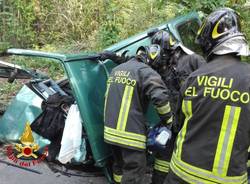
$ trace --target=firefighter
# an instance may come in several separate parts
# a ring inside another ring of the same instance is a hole
[[[167,93],[167,89],[159,74],[150,67],[157,64],[159,56],[159,46],[153,45],[144,49],[139,50],[138,55],[128,61],[117,66],[112,71],[107,82],[107,86],[104,111],[104,141],[112,145],[114,160],[113,169],[115,183],[132,184],[139,184],[143,183],[146,167],[146,143],[147,127],[145,114],[149,103],[151,100],[161,119],[161,123],[167,125],[172,123],[172,116],[169,101],[169,97]]]
[[[182,43],[178,41],[168,32],[164,30],[160,30],[153,34],[151,41],[152,44],[157,44],[161,46],[162,50],[162,61],[160,65],[157,65],[157,68],[154,68],[162,77],[163,80],[170,91],[172,101],[171,106],[174,112],[176,108],[175,106],[177,99],[179,90],[182,82],[186,79],[189,74],[198,68],[206,62],[203,57],[195,53],[189,49],[185,47]]]
[[[162,51],[162,57],[161,64],[157,65],[155,69],[161,76],[166,85],[169,90],[168,91],[170,98],[170,103],[173,114],[175,114],[176,106],[179,92],[181,85],[190,73],[196,70],[202,65],[206,63],[203,57],[196,54],[184,46],[179,42],[168,32],[164,30],[155,32],[152,36],[152,41],[151,39],[152,44],[160,44]],[[153,168],[152,184],[162,184],[169,170],[169,164],[173,151],[176,134],[174,129],[178,129],[174,124],[173,129],[173,134],[172,138],[164,150],[159,149],[159,150],[155,152],[155,160]]]
[[[250,98],[249,93],[250,85],[249,64],[241,62],[241,56],[249,55],[249,49],[245,37],[241,32],[239,19],[237,14],[234,10],[227,8],[222,8],[215,11],[208,16],[197,33],[197,40],[207,58],[208,63],[192,73],[189,76],[182,86],[177,109],[177,122],[181,128],[178,134],[172,158],[170,164],[170,170],[164,183],[169,184],[202,183],[208,184],[229,183],[240,184],[247,183],[247,168],[248,150],[250,138],[250,126],[249,122],[250,116]]]

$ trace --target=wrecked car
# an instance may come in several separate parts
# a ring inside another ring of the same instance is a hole
[[[7,54],[31,57],[41,57],[51,59],[56,62],[60,62],[63,67],[67,78],[56,82],[48,77],[26,69],[2,62],[0,64],[0,77],[8,78],[10,82],[16,79],[30,78],[31,80],[25,84],[12,101],[3,115],[0,119],[0,142],[18,142],[24,133],[27,122],[32,126],[33,122],[39,120],[39,118],[49,104],[50,97],[59,94],[59,96],[67,96],[72,99],[61,102],[59,105],[62,111],[65,110],[63,115],[66,118],[68,110],[73,103],[78,105],[82,126],[82,130],[81,137],[84,141],[80,151],[85,155],[83,160],[77,160],[83,164],[91,162],[96,166],[102,168],[108,181],[112,183],[112,176],[109,163],[111,152],[108,145],[103,141],[103,118],[104,96],[106,88],[106,81],[112,69],[116,64],[110,60],[100,61],[98,53],[89,54],[75,54],[69,55],[28,50],[18,49],[9,49]],[[166,30],[170,32],[180,41],[186,46],[192,50],[197,51],[196,45],[194,43],[195,36],[201,22],[197,13],[193,12],[184,16],[178,17],[154,28]],[[114,51],[120,55],[125,54],[132,57],[140,46],[145,46],[150,44],[150,36],[146,33],[150,30],[148,30],[118,43],[104,50]],[[49,138],[40,134],[33,132],[34,139],[40,148],[52,144]],[[151,107],[147,115],[149,123],[153,124],[159,121],[157,115]],[[55,144],[60,146],[60,142],[57,141]]]

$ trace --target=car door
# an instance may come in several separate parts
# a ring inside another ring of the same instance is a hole
[[[18,65],[13,64],[5,62],[0,60],[0,78],[8,78],[8,79],[10,82],[14,80],[15,79],[28,79],[32,77],[30,73],[30,72],[26,71],[28,70],[23,69]]]
[[[201,24],[201,21],[198,15],[198,13],[194,12],[191,13],[183,17],[181,17],[172,21],[168,24],[168,27],[169,31],[173,33],[177,39],[183,43],[186,47],[195,52],[201,54],[201,50],[198,44],[195,43],[195,39],[197,34],[197,32]]]

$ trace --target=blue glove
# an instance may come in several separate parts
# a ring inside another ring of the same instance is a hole
[[[158,151],[166,149],[166,146],[167,142],[171,139],[172,135],[172,133],[167,127],[163,126],[157,126],[155,127],[150,129],[148,135],[147,142],[147,146],[149,150],[154,151]]]

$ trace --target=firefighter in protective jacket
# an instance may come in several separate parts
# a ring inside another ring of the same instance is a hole
[[[177,138],[175,148],[170,165],[170,171],[165,181],[166,184],[202,183],[207,184],[224,184],[228,183],[233,184],[247,184],[247,168],[248,150],[250,138],[250,126],[249,122],[250,116],[250,98],[249,94],[250,86],[250,74],[249,76],[250,67],[247,63],[241,62],[240,56],[249,55],[248,45],[244,36],[240,31],[240,24],[237,13],[233,10],[228,8],[223,8],[217,10],[209,15],[204,22],[198,32],[197,40],[207,57],[207,64],[190,74],[186,81],[181,88],[181,93],[177,111],[178,122],[181,128]]]
[[[164,30],[156,31],[152,36],[152,44],[160,44],[162,51],[162,57],[161,64],[157,65],[155,69],[161,76],[168,89],[168,93],[170,97],[170,105],[173,112],[174,118],[175,120],[175,114],[176,106],[179,94],[179,91],[182,84],[189,75],[191,73],[197,69],[205,63],[205,59],[201,56],[196,54],[184,46],[179,42],[168,32]],[[173,135],[170,141],[167,145],[165,150],[159,150],[155,152],[155,157],[154,168],[152,178],[152,184],[162,184],[169,171],[169,166],[174,146],[176,135],[175,129],[179,129],[173,123]]]
[[[153,34],[152,38],[151,43],[160,45],[161,49],[162,49],[161,53],[162,57],[161,63],[154,68],[161,76],[164,82],[169,90],[169,94],[171,97],[171,107],[174,113],[176,109],[176,104],[181,84],[188,76],[191,73],[205,63],[205,61],[203,57],[195,53],[186,47],[180,42],[175,39],[172,34],[165,30],[161,30]]]
[[[170,124],[172,121],[172,116],[166,87],[159,74],[150,67],[156,63],[157,54],[158,56],[157,50],[158,46],[153,46],[143,51],[141,49],[137,56],[124,63],[119,65],[113,69],[107,82],[107,87],[104,112],[105,113],[104,122],[104,141],[112,145],[112,147],[114,158],[114,179],[116,183],[128,183],[135,184],[143,183],[146,165],[146,143],[147,127],[145,115],[149,103],[151,100],[160,117],[163,124]]]

